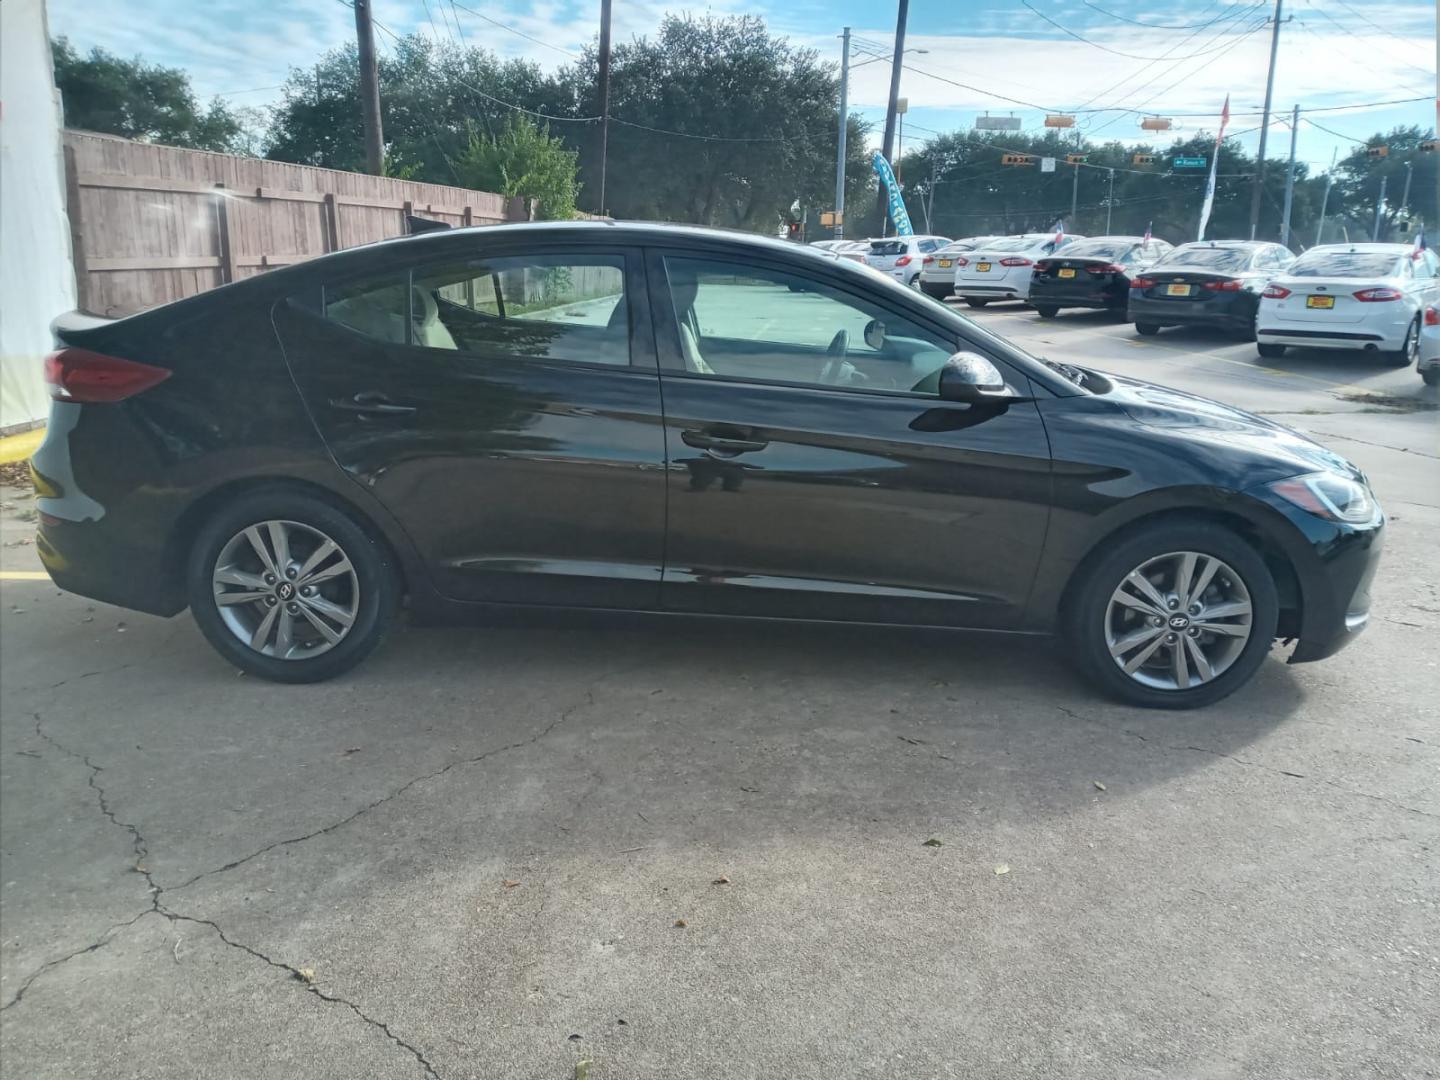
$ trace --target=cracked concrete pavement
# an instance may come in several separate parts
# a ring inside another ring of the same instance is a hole
[[[1366,468],[1393,520],[1371,629],[1353,648],[1322,664],[1287,668],[1280,650],[1250,687],[1215,709],[1178,715],[1130,710],[1099,698],[1069,673],[1058,646],[983,637],[788,627],[683,624],[403,630],[364,668],[332,685],[286,688],[235,675],[185,619],[159,620],[62,595],[45,581],[0,582],[0,1050],[7,1075],[31,1077],[571,1077],[584,1059],[591,1077],[1327,1077],[1440,1075],[1440,872],[1439,574],[1434,554],[1440,508],[1435,392],[1362,356],[1299,355],[1270,363],[1225,338],[1171,332],[1135,345],[1127,328],[1088,314],[1048,322],[999,306],[978,317],[1039,351],[1219,397],[1315,432]],[[36,568],[23,494],[7,488],[0,526],[5,569]]]

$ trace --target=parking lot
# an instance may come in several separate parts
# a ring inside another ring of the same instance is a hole
[[[1048,319],[1003,303],[972,316],[1040,354],[1213,396],[1310,432],[1366,469],[1391,520],[1371,627],[1355,646],[1322,664],[1286,667],[1281,647],[1250,685],[1212,709],[1171,715],[1108,703],[1070,672],[1061,648],[1022,639],[783,626],[690,624],[403,630],[360,669],[334,683],[290,688],[236,675],[185,618],[158,620],[61,594],[37,571],[30,500],[5,487],[0,619],[0,1057],[13,1077],[757,1078],[908,1077],[1419,1077],[1440,1075],[1440,794],[1440,567],[1440,400],[1415,374],[1364,355],[1293,352],[1276,362],[1223,335],[1171,329],[1151,339],[1099,312]]]

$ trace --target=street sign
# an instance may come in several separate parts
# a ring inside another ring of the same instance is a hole
[[[1041,157],[1041,173],[1051,173],[1055,172],[1056,166],[1056,159],[1053,157]]]
[[[908,113],[908,98],[904,97],[899,97],[896,102],[896,113],[901,115]]]
[[[1208,167],[1208,161],[1204,156],[1196,157],[1189,157],[1177,156],[1172,159],[1172,166],[1175,168],[1197,168],[1202,169]]]
[[[1019,130],[1021,126],[1021,118],[1011,116],[993,117],[988,115],[976,117],[974,128],[980,130]]]
[[[820,213],[820,222],[822,227],[834,227],[843,223],[843,212],[825,211]]]

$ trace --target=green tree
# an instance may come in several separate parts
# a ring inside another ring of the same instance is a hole
[[[1328,211],[1330,217],[1347,228],[1350,238],[1367,240],[1371,237],[1383,179],[1385,183],[1385,202],[1381,217],[1381,239],[1407,239],[1420,221],[1426,222],[1432,235],[1440,231],[1440,211],[1436,199],[1436,172],[1440,165],[1440,155],[1419,151],[1420,143],[1435,136],[1415,125],[1376,134],[1336,164],[1335,182]],[[1370,147],[1383,147],[1388,151],[1382,156],[1370,156]],[[1409,207],[1403,205],[1409,170]]]
[[[128,138],[187,148],[229,151],[242,136],[242,122],[218,98],[205,109],[197,103],[185,71],[149,64],[138,58],[125,60],[98,48],[82,57],[64,37],[52,41],[55,80],[62,97],[65,124],[70,127],[113,134]]]
[[[829,207],[833,197],[838,87],[831,65],[822,64],[813,50],[792,47],[786,39],[770,35],[760,17],[698,18],[666,16],[655,36],[617,45],[612,54],[606,210],[619,217],[673,220],[773,232],[798,200],[803,206]],[[576,118],[596,116],[597,57],[593,48],[559,75],[569,94],[568,115]],[[592,124],[565,135],[580,143],[582,178],[598,199],[598,133]]]
[[[472,129],[469,145],[454,162],[460,183],[469,188],[496,192],[510,197],[521,196],[538,200],[538,218],[545,220],[567,220],[576,216],[576,199],[579,189],[577,174],[577,152],[566,148],[563,141],[550,135],[548,127],[540,127],[526,114],[512,114],[498,135],[483,135]]]

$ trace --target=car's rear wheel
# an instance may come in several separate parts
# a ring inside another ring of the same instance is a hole
[[[1057,316],[1059,309],[1057,306],[1049,305],[1034,305],[1036,312],[1043,318],[1053,318]]]
[[[1411,324],[1407,331],[1407,335],[1398,351],[1383,350],[1381,355],[1391,366],[1398,367],[1418,366],[1420,347],[1421,324],[1418,316]]]
[[[1145,526],[1109,548],[1085,573],[1066,609],[1066,631],[1082,670],[1104,691],[1126,703],[1146,707],[1182,709],[1209,705],[1235,691],[1253,675],[1268,653],[1278,619],[1278,598],[1272,576],[1259,554],[1239,536],[1221,526],[1198,522]]]
[[[965,303],[969,306],[975,308],[983,308],[990,302],[988,298],[965,297]]]
[[[1159,324],[1144,322],[1135,322],[1135,329],[1138,335],[1145,336],[1153,336],[1158,334],[1161,328]]]
[[[192,615],[214,649],[245,671],[277,681],[300,683],[329,679],[353,667],[379,644],[394,616],[400,590],[397,572],[386,549],[347,514],[316,496],[276,487],[245,494],[206,522],[196,538],[189,558],[187,584]]]
[[[922,282],[921,287],[925,294],[935,299],[942,301],[952,293],[952,289],[942,285],[935,285]]]
[[[1420,372],[1422,380],[1426,386],[1440,386],[1440,367],[1433,366],[1424,369]]]
[[[1257,350],[1259,357],[1267,359],[1277,359],[1281,358],[1285,355],[1287,347],[1283,344],[1267,343],[1257,343]]]

